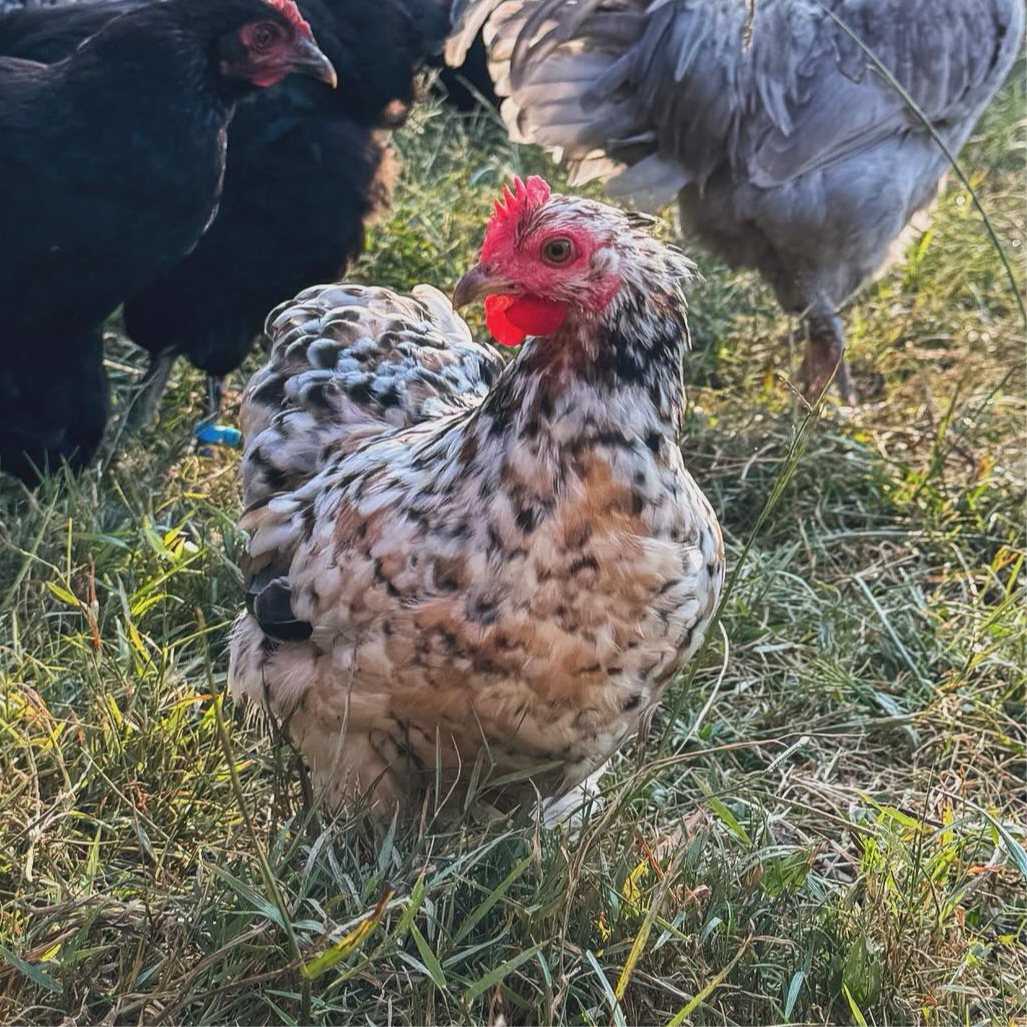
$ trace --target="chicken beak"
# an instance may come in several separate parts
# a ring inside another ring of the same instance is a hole
[[[300,36],[296,41],[291,63],[294,71],[317,79],[330,85],[334,90],[337,86],[338,80],[337,75],[333,65],[312,39]]]
[[[515,289],[510,282],[488,273],[480,264],[476,264],[467,271],[458,283],[453,293],[452,302],[454,309],[459,309],[488,295],[511,292]]]

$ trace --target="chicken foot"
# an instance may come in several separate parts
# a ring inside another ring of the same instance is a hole
[[[844,357],[845,346],[841,319],[832,311],[810,312],[805,321],[806,351],[799,373],[799,379],[803,386],[806,399],[812,403],[819,399],[832,377],[844,402],[850,404],[855,403],[855,396]]]
[[[132,400],[124,419],[125,428],[134,431],[154,421],[160,401],[165,391],[177,354],[169,349],[151,357],[150,365],[138,390]],[[197,429],[215,425],[221,412],[224,393],[223,377],[207,375],[205,411]],[[197,446],[202,456],[210,454],[209,444],[197,437]]]

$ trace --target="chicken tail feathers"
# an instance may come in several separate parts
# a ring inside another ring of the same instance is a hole
[[[598,178],[605,179],[655,152],[657,139],[639,101],[637,86],[643,64],[642,43],[647,31],[646,7],[642,0],[581,0],[573,5],[557,0],[457,0],[454,9],[454,33],[446,57],[453,60],[483,27],[489,61],[489,71],[502,104],[501,113],[513,140],[536,143],[557,154],[569,168],[572,185]]]

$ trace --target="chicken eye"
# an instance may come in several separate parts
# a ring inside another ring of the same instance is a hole
[[[548,240],[543,247],[542,256],[548,263],[557,265],[566,263],[571,257],[573,253],[573,245],[570,239],[561,237]]]
[[[265,23],[256,25],[253,30],[250,37],[250,46],[254,49],[260,52],[266,51],[271,48],[274,43],[276,38],[276,34],[273,28],[269,25]]]

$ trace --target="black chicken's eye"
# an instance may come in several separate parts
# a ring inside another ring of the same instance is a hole
[[[271,48],[275,40],[276,35],[273,29],[269,25],[263,24],[255,27],[251,35],[250,43],[253,48],[259,51],[264,51]]]
[[[560,237],[552,239],[546,242],[543,248],[542,254],[544,259],[551,264],[562,264],[567,262],[571,257],[573,253],[573,245],[570,239]]]

